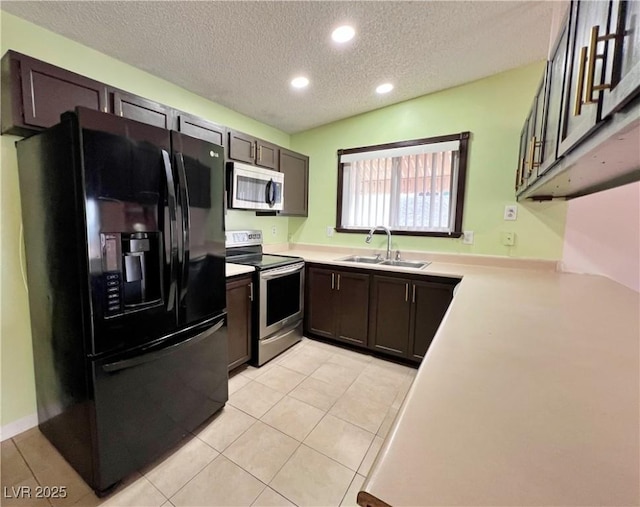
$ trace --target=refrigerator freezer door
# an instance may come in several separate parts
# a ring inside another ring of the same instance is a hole
[[[107,354],[152,342],[177,331],[176,294],[178,241],[181,231],[176,215],[176,195],[170,156],[170,135],[168,131],[99,112],[79,109],[78,118],[82,147],[82,180],[84,184],[87,247],[93,319],[93,342],[90,349],[93,354]]]
[[[224,316],[220,316],[203,331],[201,326],[196,331],[138,353],[102,359],[92,363],[95,387],[97,458],[94,489],[104,490],[127,475],[145,465],[169,449],[223,406],[228,399],[227,350],[226,334],[221,332]]]
[[[179,284],[178,315],[180,326],[191,325],[224,311],[226,307],[225,274],[224,195],[224,149],[220,146],[172,131],[172,145],[174,153],[174,170],[178,184],[179,220],[182,224],[180,268],[178,274]]]

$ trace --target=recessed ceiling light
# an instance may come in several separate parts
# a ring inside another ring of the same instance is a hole
[[[300,76],[295,78],[291,81],[291,85],[295,88],[303,88],[307,87],[309,83],[309,79],[303,76]]]
[[[385,83],[380,85],[376,88],[376,92],[379,94],[385,94],[393,90],[394,86],[390,83]]]
[[[347,25],[343,25],[335,29],[332,33],[332,38],[335,42],[342,43],[347,42],[353,38],[355,34],[355,29],[351,26]]]

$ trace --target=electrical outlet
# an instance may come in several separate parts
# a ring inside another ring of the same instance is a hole
[[[513,221],[517,220],[517,205],[506,205],[504,209],[504,220],[507,221]]]
[[[468,245],[470,245],[474,243],[474,232],[472,231],[463,231],[462,243]]]
[[[271,231],[272,235],[277,235],[277,228],[276,226],[272,226]]]
[[[330,226],[327,226],[326,229],[326,236],[329,237],[333,237],[334,235],[334,227]]]
[[[515,233],[513,232],[502,232],[501,234],[502,244],[505,246],[513,246],[515,243]]]

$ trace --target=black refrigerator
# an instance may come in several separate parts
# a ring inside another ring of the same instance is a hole
[[[17,144],[39,424],[39,428],[99,496],[106,493],[125,476],[147,464],[181,440],[223,406],[228,399],[227,352],[226,336],[221,330],[226,313],[224,210],[224,152],[221,146],[109,114],[82,108],[63,115],[59,124]]]

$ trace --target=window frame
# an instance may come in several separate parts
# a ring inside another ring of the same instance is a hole
[[[458,170],[456,192],[456,205],[452,232],[424,231],[414,231],[390,229],[394,235],[458,238],[463,236],[462,227],[466,182],[468,151],[468,142],[470,138],[470,132],[466,131],[461,133],[389,143],[346,149],[337,150],[338,162],[338,179],[336,212],[336,232],[347,233],[365,234],[369,232],[370,228],[352,228],[343,227],[342,220],[343,187],[344,163],[339,162],[341,155],[427,144],[433,144],[454,141],[459,141]],[[382,230],[375,233],[384,234]]]

